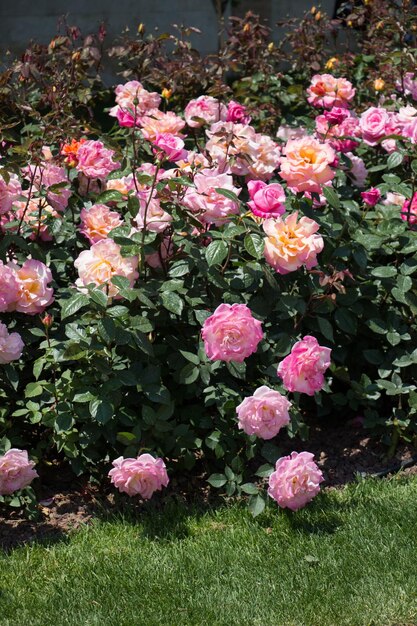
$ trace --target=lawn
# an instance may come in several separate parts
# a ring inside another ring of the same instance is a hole
[[[56,626],[247,625],[278,626],[291,625],[344,626],[417,624],[417,574],[416,559],[417,531],[417,477],[385,480],[366,480],[345,488],[321,493],[309,507],[294,514],[278,511],[273,502],[260,517],[253,519],[243,507],[237,505],[207,511],[176,504],[168,505],[163,512],[151,508],[139,519],[120,517],[100,520],[67,538],[52,544],[24,546],[0,557],[0,626]]]

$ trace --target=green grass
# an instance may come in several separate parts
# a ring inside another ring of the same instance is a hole
[[[417,624],[417,478],[400,478],[384,481],[370,480],[351,485],[343,490],[322,492],[308,508],[294,514],[278,511],[273,502],[259,518],[252,519],[246,510],[238,506],[203,512],[172,503],[162,512],[147,510],[138,519],[124,518],[99,520],[68,538],[50,545],[30,545],[0,556],[0,626],[204,626],[258,625],[263,626],[349,626]]]

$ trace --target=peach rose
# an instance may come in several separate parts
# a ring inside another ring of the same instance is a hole
[[[266,234],[264,254],[267,262],[280,274],[286,274],[297,270],[304,264],[308,270],[317,265],[317,254],[321,252],[324,246],[323,238],[318,234],[319,224],[313,220],[304,216],[297,222],[298,212],[294,212],[282,220],[281,218],[264,220],[263,227]]]
[[[288,141],[283,150],[284,155],[281,160],[280,176],[287,181],[288,186],[295,192],[301,192],[305,191],[321,193],[323,185],[328,183],[334,178],[335,174],[330,166],[334,161],[336,157],[335,151],[326,143],[322,143],[310,136],[304,136],[302,138]]]
[[[35,315],[43,312],[54,300],[53,293],[53,289],[47,285],[52,281],[52,274],[49,268],[43,262],[33,259],[27,259],[20,268],[14,264],[8,265],[14,270],[19,289],[18,294],[18,298],[14,307],[16,311],[31,315]]]
[[[81,219],[80,232],[93,244],[103,239],[107,238],[109,232],[124,223],[121,217],[116,211],[111,211],[107,206],[100,204],[96,204],[87,209],[84,207],[81,211],[80,217]]]

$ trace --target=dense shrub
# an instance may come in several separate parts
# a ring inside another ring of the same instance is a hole
[[[417,295],[416,174],[417,77],[411,66],[413,34],[408,12],[402,22],[388,2],[387,26],[403,34],[400,38],[377,43],[367,52],[322,65],[326,47],[325,17],[311,12],[297,29],[318,29],[318,54],[311,69],[322,73],[312,77],[292,34],[288,39],[298,53],[291,68],[277,70],[285,59],[284,51],[268,43],[269,31],[250,14],[246,21],[235,20],[223,50],[206,65],[184,40],[174,38],[174,51],[164,47],[165,39],[139,38],[116,46],[111,54],[128,65],[123,82],[110,97],[98,75],[104,31],[83,40],[74,28],[45,47],[35,46],[7,72],[0,91],[8,118],[3,128],[0,198],[1,229],[0,252],[1,367],[0,450],[26,448],[39,463],[67,459],[75,474],[108,472],[112,459],[150,451],[165,459],[170,472],[203,471],[213,486],[250,494],[253,511],[259,511],[264,501],[250,478],[267,476],[279,455],[279,428],[308,440],[308,422],[315,415],[339,420],[357,416],[394,446],[400,436],[413,437],[416,430],[416,329]],[[365,67],[385,68],[377,86],[361,80]],[[247,399],[257,392],[274,418],[265,428],[256,421],[272,419],[263,405]],[[341,66],[356,87],[338,74]]]

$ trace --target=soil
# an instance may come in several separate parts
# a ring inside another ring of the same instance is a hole
[[[91,522],[94,517],[107,516],[118,509],[113,493],[103,494],[102,490],[90,485],[83,485],[69,474],[61,474],[60,482],[55,484],[46,480],[42,482],[42,490],[39,500],[39,513],[36,520],[28,520],[21,510],[7,508],[0,511],[0,549],[7,551],[22,544],[38,541],[54,542],[64,538],[71,532]],[[360,425],[350,422],[336,426],[312,425],[307,445],[297,438],[293,439],[286,438],[280,442],[283,454],[307,449],[314,453],[316,461],[321,468],[326,480],[324,486],[328,488],[337,488],[355,479],[358,474],[367,475],[387,475],[400,469],[407,474],[417,474],[416,450],[410,445],[400,444],[394,457],[387,461],[386,454],[387,448],[370,437]],[[203,477],[193,489],[189,489],[189,481],[172,480],[161,501],[174,495],[187,502],[187,492],[204,491],[205,504],[210,499],[210,495],[205,488],[206,484]],[[405,469],[400,468],[401,464],[407,465]]]

